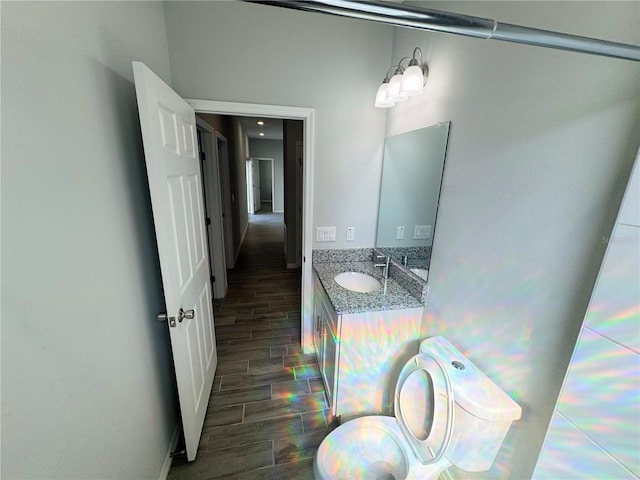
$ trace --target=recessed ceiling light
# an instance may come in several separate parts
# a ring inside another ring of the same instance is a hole
[[[258,121],[257,124],[262,126],[263,124],[264,126],[264,121]]]
[[[265,134],[263,132],[259,132],[259,136],[264,136]]]

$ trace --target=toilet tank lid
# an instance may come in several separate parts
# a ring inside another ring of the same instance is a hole
[[[455,401],[458,405],[469,413],[484,420],[497,421],[512,421],[521,418],[522,411],[521,407],[444,337],[438,336],[424,340],[420,346],[420,351],[431,355],[442,362],[451,381]]]

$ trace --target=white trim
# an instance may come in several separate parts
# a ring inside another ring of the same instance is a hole
[[[305,260],[302,265],[301,342],[304,353],[313,353],[313,283],[311,259],[312,250],[313,206],[314,139],[315,135],[315,109],[306,107],[299,107],[281,106],[194,99],[185,99],[197,112],[243,116],[262,116],[268,118],[281,118],[303,120],[304,124],[304,179],[303,190],[302,253]]]
[[[303,107],[277,106],[273,105],[257,104],[195,99],[185,99],[195,110],[204,113],[209,113],[252,117],[257,116],[263,116],[267,118],[281,118],[305,120],[314,113],[315,109]]]
[[[177,446],[180,434],[182,430],[179,422],[175,428],[171,439],[169,447],[158,478],[160,480],[166,480],[168,476],[173,459],[171,455]]]
[[[216,278],[212,286],[215,298],[225,298],[228,287],[226,268],[226,261],[224,245],[224,228],[222,214],[222,204],[220,168],[217,152],[217,146],[212,145],[217,141],[215,137],[215,129],[200,117],[196,116],[196,126],[202,133],[203,144],[201,147],[205,153],[207,159],[201,164],[205,190],[205,201],[212,224],[207,226],[207,233],[209,241],[209,250],[213,265],[210,274]],[[206,185],[209,181],[213,185]]]
[[[223,235],[224,239],[225,259],[226,268],[229,269],[233,268],[235,264],[233,237],[232,218],[232,205],[230,197],[231,186],[229,176],[230,169],[229,148],[227,138],[218,131],[214,131],[215,141],[214,149],[220,172],[221,198],[222,205],[224,206],[223,210],[228,212],[223,219],[224,230]],[[222,162],[218,153],[218,142],[222,143],[226,149],[226,159]],[[225,192],[229,195],[224,195]]]

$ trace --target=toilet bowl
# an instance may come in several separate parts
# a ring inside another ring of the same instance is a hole
[[[317,480],[377,479],[381,480],[436,479],[443,470],[452,465],[471,471],[487,470],[491,465],[513,420],[520,418],[521,408],[443,337],[434,337],[421,342],[420,352],[411,358],[404,366],[397,381],[394,400],[395,416],[365,416],[348,421],[330,433],[320,445],[314,459],[314,475]]]

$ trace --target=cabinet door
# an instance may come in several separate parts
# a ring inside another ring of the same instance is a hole
[[[322,339],[322,324],[323,326],[322,317],[322,309],[319,301],[316,299],[314,302],[313,318],[314,326],[314,335],[313,339],[317,357],[319,366],[321,365],[322,353],[322,348],[323,344]]]
[[[332,332],[328,323],[325,321],[323,326],[324,332],[323,364],[321,370],[324,377],[328,399],[333,412],[335,412],[336,399],[335,396],[335,391],[337,364],[337,356],[338,350],[337,345],[337,341]]]

